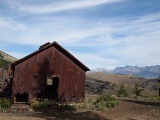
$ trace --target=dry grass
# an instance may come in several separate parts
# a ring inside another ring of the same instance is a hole
[[[94,87],[92,91],[98,89],[98,88],[102,88],[101,93],[105,92],[113,94],[116,94],[117,96],[117,92],[119,89],[121,84],[123,84],[127,90],[128,95],[129,94],[132,94],[135,87],[135,84],[140,84],[140,87],[144,90],[140,93],[142,93],[142,96],[154,96],[158,95],[156,88],[155,89],[156,81],[154,80],[148,80],[143,78],[139,78],[134,76],[127,75],[113,74],[108,74],[100,72],[97,72],[93,73],[87,73],[87,77],[86,80],[87,80],[91,83],[91,87],[90,88]],[[99,85],[102,85],[102,82],[104,82],[108,83],[108,87],[105,91],[105,87],[104,89]],[[97,82],[97,80],[102,81],[101,83],[99,82]],[[94,94],[98,91],[94,91],[96,92],[91,92]],[[95,86],[95,82],[96,84],[96,86]],[[96,88],[96,87],[97,86],[99,87]],[[89,89],[88,87],[87,89]]]

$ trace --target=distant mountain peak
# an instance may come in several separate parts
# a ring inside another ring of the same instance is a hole
[[[89,73],[98,72],[108,73],[112,71],[105,68],[96,68],[96,69],[89,71]]]
[[[151,66],[147,66],[143,67],[135,66],[126,65],[125,67],[117,67],[113,70],[109,70],[105,68],[96,68],[96,69],[89,72],[90,73],[99,72],[111,74],[122,74],[131,75],[139,77],[141,77],[149,79],[159,78],[160,76],[160,65]]]
[[[149,79],[154,78],[158,78],[160,75],[160,65],[152,66],[139,67],[137,66],[128,66],[128,65],[124,67],[117,67],[111,72],[118,74],[125,74],[134,75],[140,77],[148,78]]]

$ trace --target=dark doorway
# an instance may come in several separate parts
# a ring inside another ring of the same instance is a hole
[[[42,101],[43,99],[43,93],[45,92],[41,91],[43,92],[37,92],[37,99],[38,101]]]
[[[16,99],[16,102],[23,102],[27,103],[28,101],[28,94],[27,93],[19,94],[19,93],[15,95]]]
[[[59,79],[58,77],[54,77],[52,78],[47,78],[46,82],[45,91],[45,98],[55,100],[59,99],[58,98],[58,93]]]

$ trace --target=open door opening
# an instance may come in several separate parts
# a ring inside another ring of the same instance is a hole
[[[23,103],[27,103],[28,101],[28,94],[26,93],[21,94],[17,93],[15,96],[17,104],[18,102]]]
[[[58,98],[58,91],[59,81],[59,77],[55,77],[51,78],[53,77],[48,77],[46,81],[45,92],[45,98],[48,99],[57,100]]]

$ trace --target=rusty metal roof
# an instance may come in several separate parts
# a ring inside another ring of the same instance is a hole
[[[61,46],[56,42],[55,41],[51,43],[49,42],[45,43],[44,45],[40,46],[39,50],[36,51],[26,56],[21,59],[18,60],[11,64],[12,68],[16,65],[32,57],[33,56],[34,56],[39,53],[49,48],[54,46],[54,47],[64,54],[64,55],[70,59],[76,64],[84,70],[87,71],[91,70],[87,67],[76,58],[70,53]]]

